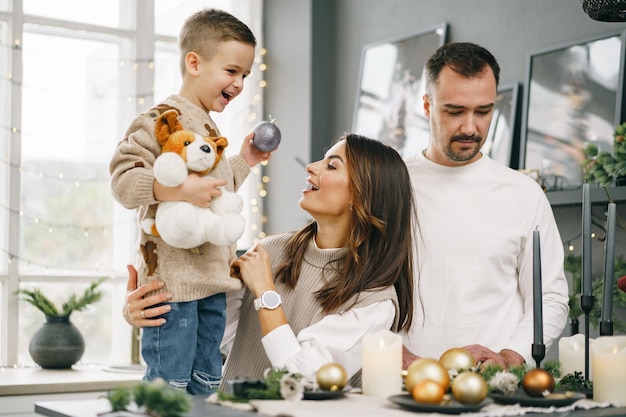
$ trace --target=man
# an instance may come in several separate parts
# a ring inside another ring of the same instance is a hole
[[[568,287],[563,268],[563,246],[550,205],[541,187],[530,178],[495,162],[480,152],[487,135],[494,109],[500,70],[497,61],[486,49],[472,43],[450,43],[439,48],[426,63],[426,91],[423,98],[425,114],[430,120],[431,140],[427,149],[407,161],[415,193],[420,231],[417,242],[415,314],[411,331],[406,335],[403,361],[405,368],[418,357],[438,358],[448,348],[465,347],[483,364],[495,363],[505,367],[527,363],[534,364],[531,352],[533,340],[533,274],[532,237],[534,229],[540,232],[541,245],[544,343],[547,350],[564,329],[568,314]]]

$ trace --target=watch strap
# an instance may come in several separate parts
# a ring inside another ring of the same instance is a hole
[[[260,297],[256,298],[253,302],[254,306],[257,311],[262,308],[269,309],[274,309],[278,307],[282,304],[282,300],[280,295],[276,291],[271,290],[263,292]],[[270,305],[266,304],[265,298],[269,296],[270,297],[274,297],[276,301],[274,304]]]

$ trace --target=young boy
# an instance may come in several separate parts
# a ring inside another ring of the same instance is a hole
[[[176,109],[183,128],[202,135],[221,136],[209,113],[222,111],[242,91],[244,79],[249,75],[254,58],[256,39],[248,27],[232,15],[216,9],[205,9],[189,17],[181,30],[179,44],[181,55],[182,86],[178,95],[172,95],[134,120],[113,155],[110,165],[113,196],[126,208],[138,210],[139,225],[146,218],[154,218],[159,200],[186,201],[201,207],[209,207],[211,199],[220,195],[219,186],[235,192],[249,173],[251,167],[270,157],[269,153],[259,151],[251,145],[252,134],[247,136],[238,155],[226,160],[222,158],[211,174],[218,179],[208,179],[192,173],[181,186],[169,188],[155,181],[152,166],[162,150],[155,136],[155,119],[166,110]],[[222,358],[219,349],[225,326],[225,292],[241,289],[241,281],[230,277],[229,265],[235,254],[235,246],[221,247],[207,243],[191,250],[174,248],[159,238],[141,231],[138,267],[140,284],[158,280],[166,283],[160,292],[172,292],[166,324],[160,327],[144,327],[142,335],[142,355],[147,365],[145,380],[164,379],[170,386],[186,390],[192,394],[211,394],[221,382]]]

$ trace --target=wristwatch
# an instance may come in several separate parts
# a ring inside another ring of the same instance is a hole
[[[262,308],[273,310],[280,306],[282,303],[281,297],[276,291],[270,290],[264,292],[259,298],[254,299],[254,306],[257,311]]]

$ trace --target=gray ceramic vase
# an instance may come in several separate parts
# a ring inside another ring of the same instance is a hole
[[[29,352],[34,362],[43,368],[48,369],[67,369],[80,360],[84,352],[85,344],[83,337],[78,329],[70,320],[70,316],[50,316],[46,315],[46,321],[43,325],[33,336],[30,342],[29,348]]]

